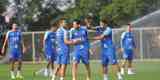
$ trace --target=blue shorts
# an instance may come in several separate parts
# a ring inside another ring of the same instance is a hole
[[[108,49],[103,49],[101,53],[101,59],[102,65],[107,66],[109,63],[113,65],[118,63],[117,60],[116,53],[116,49],[114,48],[106,48]]]
[[[72,57],[73,61],[73,62],[80,63],[80,59],[81,60],[83,64],[89,64],[89,57],[90,53],[89,55],[89,50],[75,50],[73,53],[73,59]]]
[[[123,58],[127,60],[133,60],[133,50],[129,50],[125,49],[127,50],[124,49]]]
[[[47,50],[45,52],[45,56],[47,61],[51,61],[53,63],[56,59],[56,53],[57,52],[53,51],[49,50],[51,51]]]
[[[69,59],[70,61],[69,51],[58,51],[56,59],[56,64],[64,64],[65,65],[70,63]]]
[[[10,60],[16,60],[14,61],[21,60],[22,60],[22,52],[19,50],[11,50],[9,51],[10,55],[9,56]]]

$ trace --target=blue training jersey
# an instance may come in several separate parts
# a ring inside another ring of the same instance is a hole
[[[87,26],[81,26],[81,28],[85,30],[85,39],[86,37],[85,45],[86,49],[89,49],[90,47],[89,37],[89,33],[87,29]]]
[[[70,31],[70,33],[71,37],[70,35],[71,39],[80,39],[81,41],[81,43],[75,45],[74,48],[74,49],[79,50],[83,50],[81,49],[85,50],[89,50],[89,46],[90,48],[89,44],[88,35],[87,29],[86,29],[82,27],[81,27],[78,29],[72,28]]]
[[[112,29],[109,27],[104,28],[104,27],[97,26],[96,29],[96,34],[97,36],[102,35],[106,36],[104,37],[105,38],[101,40],[101,46],[103,49],[108,48],[113,48],[114,46],[112,39]]]
[[[64,40],[65,38],[69,39],[69,33],[65,28],[61,27],[57,30],[56,35],[56,37],[58,50],[63,51],[68,51],[69,49],[69,45],[65,44]]]
[[[136,47],[134,39],[134,36],[132,32],[123,32],[121,36],[121,47],[125,49],[134,49]]]
[[[22,42],[21,44],[22,40],[22,33],[19,31],[8,31],[6,36],[8,39],[8,43],[10,51],[11,50],[21,50],[22,46]]]
[[[47,31],[47,33],[46,31],[44,36],[45,44],[45,49],[51,51],[55,50],[56,48],[56,32]]]

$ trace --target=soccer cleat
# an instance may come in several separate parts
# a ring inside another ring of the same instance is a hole
[[[24,79],[23,78],[23,77],[20,72],[21,71],[17,71],[17,73],[16,78],[20,80]]]
[[[123,78],[121,74],[122,73],[117,73],[118,80],[123,80]]]
[[[90,80],[90,78],[85,79],[88,80]]]
[[[13,80],[17,79],[16,78],[13,71],[11,71],[11,79]]]
[[[49,73],[49,75],[51,78],[53,74],[52,69]]]
[[[53,75],[51,80],[55,80],[56,76],[54,75]]]
[[[108,75],[106,74],[104,74],[104,80],[109,80],[108,77]]]
[[[110,80],[108,78],[104,78],[104,80]]]
[[[134,75],[136,73],[132,71],[133,70],[128,70],[128,75]]]
[[[17,78],[15,76],[11,76],[11,79],[14,80]]]
[[[23,76],[21,75],[19,75],[15,77],[19,80],[23,80]]]
[[[49,75],[48,69],[45,69],[44,74],[45,77],[48,77]]]
[[[121,74],[124,75],[124,68],[121,68]]]

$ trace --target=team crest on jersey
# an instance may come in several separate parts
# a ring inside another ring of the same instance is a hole
[[[82,31],[82,34],[85,34],[85,31]]]
[[[79,34],[76,32],[73,34],[76,36]]]

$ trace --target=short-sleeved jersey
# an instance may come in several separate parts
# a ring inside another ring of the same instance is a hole
[[[56,32],[47,31],[46,33],[45,31],[44,41],[45,39],[45,48],[46,50],[50,50],[51,51],[56,49]]]
[[[65,44],[64,39],[65,41],[65,38],[69,39],[69,31],[62,27],[61,27],[57,30],[56,35],[56,37],[58,50],[64,51],[68,51],[69,49],[69,45]]]
[[[71,39],[80,39],[81,41],[81,43],[74,45],[74,49],[79,50],[83,49],[84,51],[84,49],[87,50],[89,49],[89,45],[88,34],[87,29],[81,27],[78,29],[74,29],[73,27],[70,31],[70,33],[71,37],[70,35]]]
[[[20,50],[22,47],[22,42],[21,44],[22,40],[22,33],[19,31],[8,31],[6,36],[8,39],[8,43],[10,51],[11,50]]]
[[[134,39],[134,36],[132,32],[123,32],[121,36],[121,47],[125,49],[134,49],[136,47]]]
[[[89,37],[89,33],[86,26],[82,26],[80,27],[86,31],[85,37],[86,39],[85,44],[86,48],[88,48],[89,50],[90,46]]]
[[[101,46],[104,50],[106,48],[110,48],[114,47],[114,45],[112,39],[112,29],[109,27],[104,28],[99,26],[97,26],[96,29],[96,34],[97,36],[102,35],[106,36],[101,40]]]

